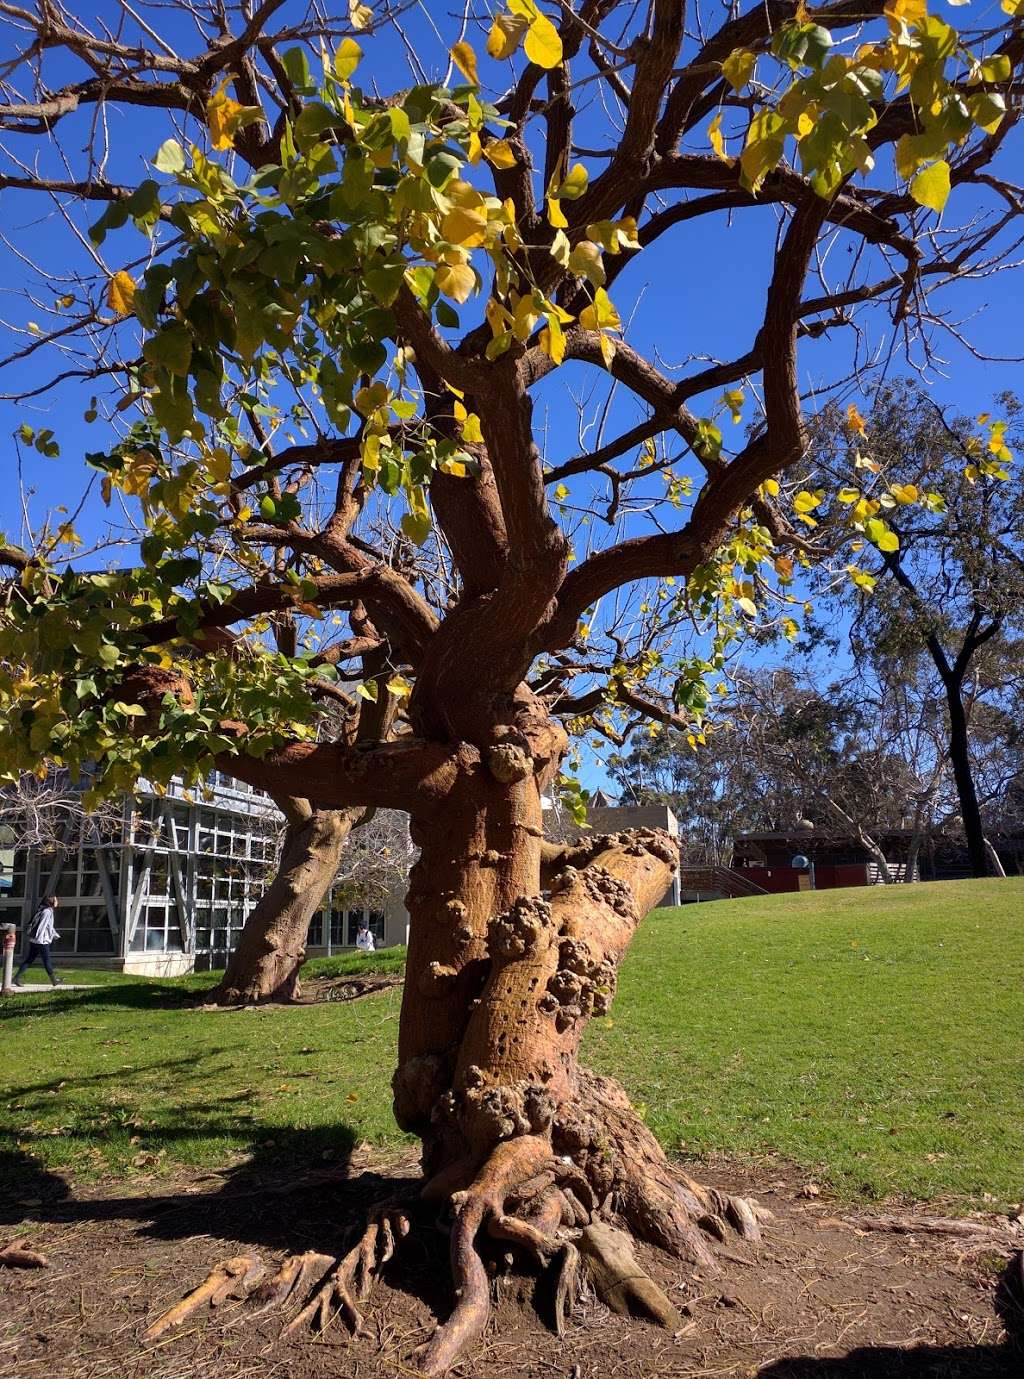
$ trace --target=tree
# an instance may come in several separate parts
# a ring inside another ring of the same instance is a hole
[[[486,1251],[513,1249],[560,1268],[564,1303],[579,1252],[608,1256],[607,1232],[593,1227],[607,1201],[633,1233],[713,1270],[709,1238],[758,1231],[750,1205],[678,1178],[620,1087],[581,1068],[576,1057],[586,1020],[608,1010],[618,965],[643,914],[664,892],[676,855],[657,833],[596,839],[558,854],[543,849],[541,796],[558,775],[568,737],[550,710],[549,677],[569,679],[584,714],[615,716],[668,681],[673,701],[658,712],[697,725],[737,625],[758,615],[754,594],[785,578],[798,540],[776,498],[779,476],[804,455],[797,344],[847,321],[856,307],[888,304],[911,335],[928,330],[927,289],[1005,252],[1016,193],[987,168],[1016,119],[1006,100],[1024,38],[1013,16],[983,38],[984,57],[922,6],[835,3],[810,19],[800,5],[760,3],[699,42],[688,39],[679,0],[655,0],[648,14],[610,0],[559,6],[557,26],[532,0],[513,0],[491,26],[487,54],[514,65],[497,69],[459,38],[450,55],[464,80],[449,89],[424,79],[381,100],[356,84],[360,44],[267,2],[254,10],[209,9],[213,44],[183,58],[168,39],[97,37],[45,7],[13,16],[35,89],[0,110],[0,128],[55,137],[70,161],[75,115],[121,104],[174,111],[195,144],[167,137],[141,186],[120,184],[95,143],[72,175],[21,162],[5,185],[105,207],[90,236],[109,255],[102,355],[88,370],[118,382],[124,437],[90,456],[106,496],[132,505],[143,528],[139,564],[96,572],[68,560],[66,523],[4,561],[18,572],[5,606],[2,762],[12,772],[42,752],[69,763],[101,753],[107,789],[198,770],[211,759],[255,786],[330,808],[404,807],[420,854],[409,881],[410,941],[393,1097],[398,1124],[423,1141],[422,1203],[450,1216],[454,1307],[416,1361],[422,1373],[441,1374],[481,1333],[490,1311]],[[733,359],[669,374],[627,341],[611,295],[666,236],[681,247],[696,222],[719,214],[747,217],[771,264],[750,337]],[[394,669],[386,690],[406,702],[410,730],[381,743],[316,742],[308,707],[329,669],[308,646],[289,656],[267,645],[267,619],[290,609],[311,625],[358,602],[367,609]],[[562,364],[608,382],[612,438],[547,467],[539,451],[532,396],[556,385]],[[645,666],[593,665],[590,650],[623,592],[710,631],[694,655]],[[357,1328],[359,1299],[412,1221],[406,1202],[381,1208],[360,1245],[327,1274],[299,1321],[339,1313]],[[410,547],[438,531],[454,573],[455,596],[438,608],[411,568],[364,539],[365,522],[393,510]],[[853,248],[847,280],[809,290],[817,248],[834,236]],[[617,1286],[671,1323],[675,1311],[631,1263]],[[306,1287],[325,1256],[290,1260],[267,1290],[272,1299]],[[758,409],[754,432],[730,454],[715,416]],[[87,60],[84,79],[46,83],[41,70],[60,51]],[[231,654],[197,647],[196,638],[225,626],[240,630]],[[154,238],[135,267],[121,229],[130,221]],[[614,115],[576,111],[587,87],[600,89]],[[863,40],[850,56],[833,53],[833,33]],[[353,26],[373,24],[373,10],[352,4]],[[949,197],[941,245],[931,232]],[[209,1287],[154,1328],[184,1316]],[[30,432],[44,453],[59,441]]]
[[[861,694],[862,685],[847,686],[835,681],[823,689],[785,669],[774,669],[749,678],[739,689],[735,718],[746,758],[756,765],[768,795],[774,786],[800,802],[800,815],[817,824],[828,824],[855,837],[876,863],[882,881],[889,885],[896,878],[878,834],[904,826],[908,804],[920,795],[920,781],[911,764],[898,752],[892,703]]]
[[[791,656],[784,663],[747,671],[737,667],[716,727],[693,744],[679,732],[640,742],[628,756],[612,760],[613,775],[642,801],[665,800],[678,813],[689,833],[696,861],[729,865],[736,836],[750,832],[791,830],[801,819],[854,836],[875,860],[884,882],[893,879],[879,833],[907,826],[909,808],[913,807],[913,856],[926,833],[944,760],[936,768],[934,752],[922,752],[934,719],[927,706],[918,703],[903,679],[871,678],[860,665],[844,679],[825,683]]]
[[[879,388],[867,421],[852,428],[832,415],[831,442],[821,441],[815,456],[828,470],[840,451],[864,450],[859,462],[877,475],[877,483],[862,494],[838,494],[839,503],[864,503],[868,521],[888,507],[891,537],[865,565],[858,586],[843,586],[855,607],[851,644],[857,657],[904,659],[920,649],[927,653],[944,700],[949,754],[972,873],[978,877],[989,874],[991,849],[986,840],[971,744],[971,715],[982,717],[981,698],[993,691],[992,673],[999,663],[1013,675],[1014,657],[986,655],[988,649],[1019,638],[1024,621],[1024,488],[1009,479],[1010,443],[1019,427],[1020,405],[1010,396],[999,399],[1007,420],[992,428],[987,446],[981,445],[972,419],[948,419],[923,388],[911,381]],[[918,493],[934,493],[933,502],[915,502]]]
[[[326,809],[304,795],[275,794],[274,799],[286,822],[275,875],[244,926],[237,946],[230,956],[223,977],[208,999],[217,1004],[236,1005],[269,1000],[295,1000],[299,992],[299,971],[305,959],[310,924],[338,876],[353,830],[368,826],[377,811],[371,808]],[[355,619],[365,643],[359,649],[365,698],[333,697],[321,712],[320,737],[348,746],[385,740],[394,730],[399,700],[386,692],[387,663],[364,609],[355,609]],[[294,654],[294,617],[275,622],[275,642],[280,651],[285,635],[293,644],[287,648]],[[357,862],[362,850],[354,850]]]

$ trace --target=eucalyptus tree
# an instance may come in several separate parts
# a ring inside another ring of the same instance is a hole
[[[851,644],[854,655],[865,662],[889,659],[906,664],[926,654],[944,709],[947,753],[956,787],[960,817],[973,874],[985,877],[991,865],[972,741],[972,723],[982,727],[986,709],[1019,674],[1016,649],[1024,627],[1024,487],[1012,468],[1012,446],[1019,442],[1021,407],[1011,395],[999,398],[1001,420],[993,426],[985,414],[978,418],[950,417],[917,382],[904,381],[879,388],[868,416],[852,425],[832,415],[833,428],[821,427],[814,460],[827,474],[848,465],[851,452],[868,482],[859,490],[840,491],[820,510],[825,531],[837,512],[844,542],[850,541],[846,511],[859,508],[867,522],[885,520],[890,533],[866,560],[856,554],[862,568],[856,584],[841,584],[842,601],[852,608]],[[979,422],[990,427],[986,443],[977,434]]]
[[[140,524],[139,562],[97,572],[74,560],[68,521],[2,557],[12,571],[0,634],[3,767],[99,759],[107,791],[217,765],[263,789],[333,808],[407,809],[419,857],[409,881],[410,943],[393,1095],[397,1122],[424,1143],[418,1198],[381,1205],[358,1246],[335,1265],[320,1253],[289,1259],[264,1290],[269,1302],[315,1287],[292,1326],[339,1315],[358,1330],[360,1298],[421,1211],[449,1219],[455,1305],[415,1361],[421,1373],[443,1373],[481,1334],[489,1314],[488,1252],[513,1250],[557,1270],[559,1315],[571,1304],[580,1253],[618,1278],[617,1294],[673,1325],[677,1313],[600,1221],[611,1205],[632,1233],[713,1271],[713,1239],[759,1231],[752,1206],[677,1176],[619,1085],[583,1070],[576,1057],[586,1021],[608,1010],[618,965],[642,916],[664,891],[676,854],[661,834],[592,839],[561,854],[544,847],[541,799],[560,771],[568,740],[547,689],[579,700],[583,719],[622,721],[634,699],[698,727],[736,626],[773,611],[818,498],[807,490],[780,506],[778,479],[806,450],[797,361],[803,343],[885,310],[913,349],[942,322],[929,293],[1008,255],[1021,202],[992,160],[1014,144],[1022,34],[1015,0],[986,32],[959,34],[918,0],[839,0],[814,12],[776,0],[689,31],[682,4],[511,0],[452,38],[436,80],[424,44],[410,42],[413,85],[387,83],[413,18],[352,1],[345,24],[282,2],[175,6],[172,33],[163,10],[125,11],[113,32],[42,0],[36,10],[0,5],[16,55],[4,65],[5,188],[56,199],[73,244],[91,207],[88,242],[103,280],[63,286],[22,351],[62,350],[67,373],[95,377],[102,443],[89,456],[104,495]],[[703,338],[719,308],[682,310],[669,329],[695,352],[679,369],[661,367],[657,340],[639,348],[617,303],[641,265],[659,263],[665,293],[688,255],[711,276],[730,272],[712,247],[725,218],[744,223],[766,266],[730,358],[708,362]],[[291,654],[268,641],[269,620],[291,609],[306,627],[365,607],[410,726],[386,742],[317,741],[311,707],[331,668],[308,643]],[[542,456],[534,401],[581,375],[607,384],[604,434],[575,454]],[[690,655],[595,658],[629,589],[641,609],[708,629]],[[390,510],[412,546],[438,531],[456,576],[452,595],[438,608],[415,573],[366,539],[368,521]],[[150,1330],[153,1335],[259,1271],[234,1261]],[[165,116],[151,176],[138,183],[126,144],[151,135],[155,111]],[[851,510],[850,525],[884,548],[889,524]],[[730,448],[718,422],[730,414],[756,421],[746,439]],[[50,454],[60,438],[28,429],[24,441]],[[833,279],[829,244],[851,249]],[[211,646],[214,630],[233,629],[231,648]],[[483,23],[487,56],[470,41]]]

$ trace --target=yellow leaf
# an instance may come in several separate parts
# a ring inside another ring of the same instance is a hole
[[[343,81],[348,81],[352,76],[362,57],[362,50],[357,42],[350,37],[346,37],[342,41],[335,55],[334,64],[336,74]]]
[[[762,486],[766,495],[772,497],[777,497],[780,491],[780,487],[777,480],[770,478],[765,480]]]
[[[349,21],[356,30],[365,30],[373,23],[373,13],[370,7],[357,0],[349,0]]]
[[[927,0],[888,0],[883,10],[890,20],[896,21],[897,25],[901,22],[909,27],[919,23],[927,17]]]
[[[890,491],[899,504],[910,505],[917,501],[919,494],[918,488],[912,484],[906,484],[904,485],[892,485]]]
[[[232,148],[234,135],[238,126],[239,118],[244,107],[226,94],[227,82],[225,78],[207,104],[206,113],[212,139],[212,145],[215,150],[226,150]]]
[[[571,254],[570,240],[560,228],[555,234],[549,251],[551,255],[560,266],[567,267],[569,263]]]
[[[910,196],[920,205],[939,213],[943,210],[950,193],[951,185],[949,164],[944,160],[940,160],[916,173],[909,185]]]
[[[864,419],[859,412],[855,404],[851,403],[847,409],[847,414],[846,427],[852,433],[858,434],[862,436],[866,436],[866,424]]]
[[[467,42],[463,40],[454,44],[450,50],[451,57],[457,68],[473,86],[479,85],[479,81],[476,56],[473,47]]]
[[[582,240],[572,249],[568,261],[568,267],[574,274],[585,278],[595,286],[602,286],[606,277],[599,246],[589,240]]]
[[[484,149],[484,155],[493,166],[499,169],[511,168],[517,164],[517,159],[507,139],[492,140]]]
[[[548,326],[542,331],[540,339],[540,347],[552,360],[555,365],[562,364],[565,353],[565,337],[560,323],[556,315],[550,314],[548,318]]]
[[[719,159],[726,162],[732,161],[725,149],[724,137],[721,132],[721,111],[714,118],[708,128],[708,137],[714,152]]]
[[[584,308],[579,317],[580,326],[587,330],[621,329],[621,320],[614,305],[603,288],[597,288],[593,303]]]
[[[739,48],[733,50],[725,60],[722,65],[723,74],[734,90],[739,91],[746,85],[753,73],[756,61],[756,55],[748,50]]]
[[[795,511],[799,514],[806,514],[812,511],[820,505],[821,498],[805,490],[797,494],[794,500],[794,505]]]
[[[439,290],[457,302],[464,303],[476,288],[477,281],[475,272],[468,263],[459,263],[454,265],[441,265],[436,272],[435,280]]]
[[[442,233],[449,242],[470,248],[482,245],[486,239],[487,223],[486,214],[474,208],[462,206],[456,206],[444,216],[441,227]]]
[[[491,57],[501,60],[511,57],[517,49],[529,26],[529,20],[522,15],[502,14],[495,18],[486,45],[486,50]]]
[[[134,309],[134,298],[136,290],[136,284],[130,274],[122,270],[113,275],[108,282],[107,293],[107,304],[117,317],[123,318],[132,314]]]
[[[553,228],[562,229],[568,227],[568,222],[561,208],[560,201],[556,198],[548,198],[547,201],[549,223]]]
[[[561,38],[551,21],[542,14],[534,0],[508,0],[508,8],[512,15],[526,20],[528,25],[525,41],[525,52],[530,61],[547,70],[556,66],[562,61],[563,53]]]
[[[606,368],[610,371],[613,363],[615,352],[615,341],[607,334],[602,332],[600,338],[600,347],[602,358]]]
[[[399,674],[394,676],[388,681],[386,686],[388,693],[400,699],[404,699],[410,696],[412,689],[410,682],[403,676]]]
[[[483,443],[483,438],[479,416],[474,413],[468,413],[462,425],[462,438],[468,443]]]

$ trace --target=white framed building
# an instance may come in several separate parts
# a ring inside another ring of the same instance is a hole
[[[160,977],[223,967],[244,926],[274,874],[284,821],[269,797],[222,773],[213,772],[200,799],[175,786],[162,798],[142,785],[137,796],[125,800],[115,823],[105,822],[105,831],[73,846],[45,851],[0,847],[0,924],[15,922],[23,936],[43,894],[58,895],[57,927],[60,935],[51,948],[57,964],[95,966]],[[311,926],[308,949],[313,957],[353,946],[359,920],[365,915],[380,947],[406,942],[406,913],[398,897],[369,910],[333,891]]]

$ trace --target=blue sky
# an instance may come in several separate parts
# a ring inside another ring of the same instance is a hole
[[[670,371],[691,361],[684,373],[700,367],[699,360],[732,358],[747,349],[759,322],[774,253],[776,208],[763,207],[729,219],[723,215],[693,221],[640,256],[618,281],[613,294],[633,345]],[[21,473],[33,522],[58,502],[75,506],[84,486],[83,453],[109,445],[112,433],[103,421],[88,426],[82,416],[98,386],[72,382],[19,405],[0,401],[4,484],[0,485],[0,529],[18,540],[23,524],[13,432],[22,424],[53,428],[63,453],[49,460],[23,447]],[[57,318],[44,309],[58,297],[77,288],[65,281],[68,271],[93,269],[83,245],[48,198],[11,190],[0,192],[0,216],[7,245],[1,245],[0,320],[23,330],[32,320],[49,330]],[[1015,270],[983,280],[956,285],[938,300],[982,354],[1009,357],[1020,350],[1024,276]],[[989,410],[994,393],[1019,385],[1019,364],[978,360],[949,334],[937,332],[934,344],[944,363],[928,372],[937,401],[960,412]],[[591,410],[602,399],[608,381],[583,365],[567,365],[538,388],[536,417],[548,461],[554,465],[578,451],[573,392],[589,394]],[[176,134],[169,117],[135,109],[110,111],[110,178],[131,183],[151,174],[145,164],[165,138]],[[852,331],[841,330],[801,348],[800,382],[808,393],[849,372],[854,359]],[[359,80],[384,90],[409,84],[403,46],[393,34],[363,40],[366,57]],[[0,394],[35,387],[75,360],[63,360],[48,349],[0,370]],[[422,7],[413,7],[405,20],[408,39],[433,78],[445,69],[431,21]],[[103,262],[111,272],[145,255],[146,241],[131,228],[111,236],[102,248]],[[888,356],[894,328],[882,313],[865,314],[860,360]],[[54,175],[65,176],[52,152],[32,137],[12,135],[5,142],[16,156]],[[75,117],[58,127],[74,168],[92,113]],[[599,135],[601,112],[581,93],[578,139],[587,146]],[[842,280],[853,242],[837,233],[826,266],[831,281]],[[95,496],[83,512],[79,527],[88,540],[101,534],[108,516]],[[608,437],[632,423],[641,412],[621,393],[613,402]],[[0,326],[0,358],[24,348],[33,338]],[[483,56],[483,37],[470,31],[484,79],[503,80],[500,68]],[[973,26],[997,19],[997,3],[970,9]],[[113,23],[124,11],[105,0],[89,10]],[[79,230],[98,216],[102,205],[71,213]],[[64,60],[49,82],[81,75],[83,69]],[[907,371],[898,345],[888,365],[891,375]],[[953,196],[946,215],[954,220],[966,202]],[[727,446],[743,434],[723,421]],[[194,49],[192,37],[181,29],[174,40]],[[962,26],[969,11],[959,7],[949,16]],[[868,376],[850,392],[851,399],[862,399]],[[571,502],[584,501],[585,491],[574,485]],[[706,151],[703,129],[691,145]],[[711,412],[714,394],[694,410]],[[467,305],[462,318],[472,325],[476,316]],[[0,171],[13,171],[9,160],[0,156]],[[30,258],[43,272],[36,272],[20,255]]]

